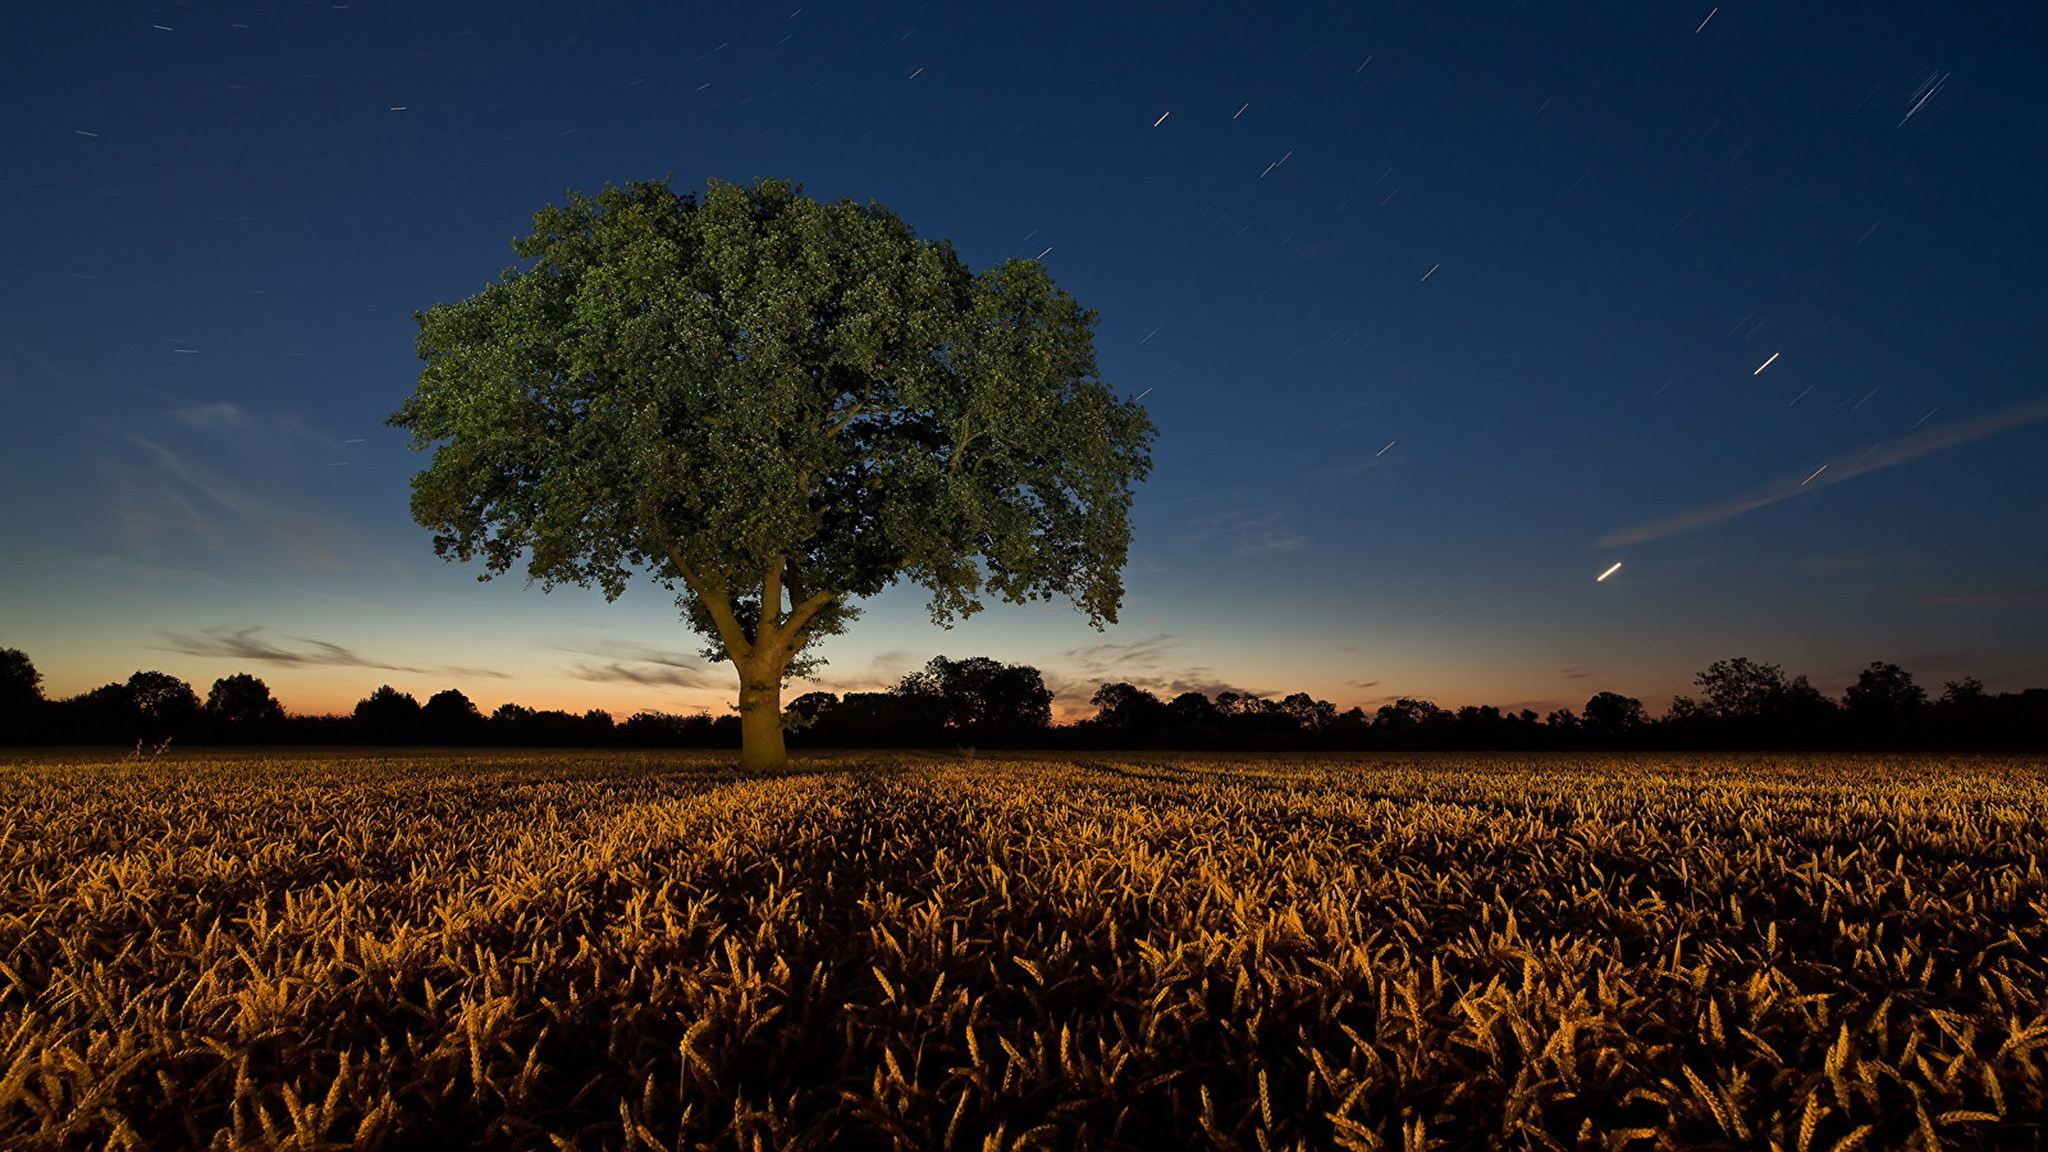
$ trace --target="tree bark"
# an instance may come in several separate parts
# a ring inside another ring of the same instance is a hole
[[[786,581],[787,559],[778,556],[765,571],[762,584],[762,616],[751,638],[733,611],[728,578],[718,573],[702,574],[686,563],[679,549],[671,546],[669,555],[678,572],[711,615],[724,651],[738,671],[740,682],[739,705],[742,729],[741,769],[749,773],[782,769],[788,762],[780,708],[782,683],[793,655],[804,646],[806,630],[839,594],[824,590],[802,597],[799,584],[792,578]],[[785,589],[790,593],[791,607],[785,615],[782,606]]]
[[[783,667],[766,668],[750,661],[740,665],[739,707],[742,733],[741,770],[747,773],[764,773],[784,768],[788,762],[780,709]]]

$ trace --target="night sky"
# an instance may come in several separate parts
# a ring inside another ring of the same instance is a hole
[[[1037,665],[1072,716],[1105,679],[1178,690],[1308,691],[1348,707],[1406,696],[1547,710],[1614,689],[1659,709],[1711,660],[1747,654],[1837,693],[1872,659],[1901,663],[1929,687],[1974,674],[1995,691],[2048,684],[2048,35],[2038,4],[1401,4],[415,3],[48,4],[16,10],[0,52],[7,274],[0,282],[0,645],[27,651],[60,697],[154,667],[194,682],[253,671],[295,712],[341,711],[382,682],[419,696],[458,686],[481,705],[693,711],[733,700],[731,668],[702,663],[667,594],[648,581],[615,603],[442,562],[407,512],[408,477],[427,462],[381,422],[415,386],[414,311],[474,294],[508,266],[536,208],[613,182],[793,179],[816,199],[878,200],[975,267],[1036,256],[1098,319],[1102,375],[1160,425],[1153,476],[1139,491],[1122,623],[1098,634],[1071,610],[995,607],[947,633],[927,622],[919,590],[895,589],[824,649],[823,689],[874,689],[939,653]]]

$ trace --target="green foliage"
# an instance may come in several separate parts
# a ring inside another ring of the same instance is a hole
[[[544,588],[572,582],[618,596],[636,570],[669,584],[690,624],[713,641],[709,655],[745,662],[761,650],[777,675],[803,672],[802,649],[850,620],[853,603],[903,578],[929,589],[931,616],[941,624],[976,611],[984,594],[1012,601],[1069,596],[1094,623],[1116,620],[1132,485],[1146,474],[1153,427],[1139,405],[1117,399],[1095,373],[1091,314],[1054,286],[1042,265],[1019,260],[972,274],[945,242],[924,242],[882,205],[814,202],[789,183],[765,180],[749,187],[712,182],[702,200],[661,183],[637,182],[542,210],[515,249],[527,261],[472,298],[419,313],[419,388],[390,419],[435,458],[413,481],[412,511],[444,557],[484,562],[484,579],[523,566]]]

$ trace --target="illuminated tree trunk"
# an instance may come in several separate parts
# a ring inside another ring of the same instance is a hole
[[[781,769],[788,761],[780,711],[783,666],[768,668],[750,662],[740,666],[739,706],[742,738],[741,767],[744,772],[759,773]]]

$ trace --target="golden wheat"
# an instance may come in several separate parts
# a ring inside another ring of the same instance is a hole
[[[654,1148],[1790,1149],[2038,1147],[2048,1114],[2048,763],[2019,759],[1411,756],[810,757],[775,779],[740,779],[716,756],[661,753],[185,753],[140,761],[84,754],[17,754],[0,761],[0,1146],[49,1149]]]

